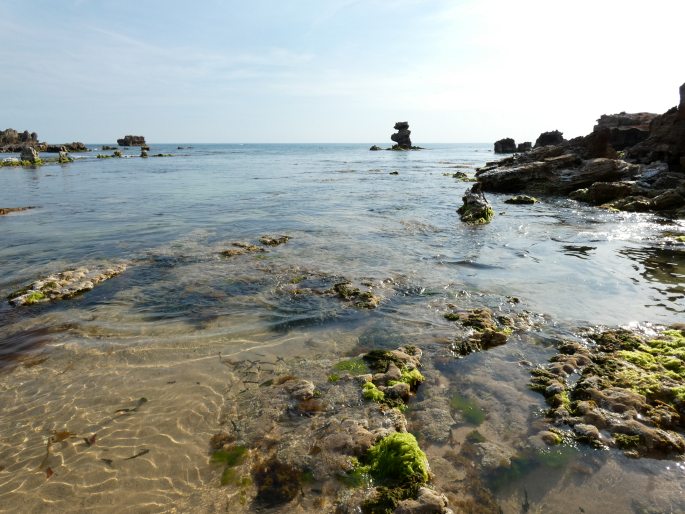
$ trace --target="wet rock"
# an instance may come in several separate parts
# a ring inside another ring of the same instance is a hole
[[[587,188],[576,190],[569,194],[569,197],[576,200],[597,205],[623,198],[636,194],[639,190],[634,183],[626,182],[596,182]]]
[[[275,236],[267,235],[263,235],[259,239],[262,244],[269,246],[278,246],[286,243],[290,240],[290,236],[284,235]]]
[[[122,152],[119,150],[114,150],[112,156],[113,157],[118,158],[122,158],[123,156]]]
[[[514,139],[510,138],[505,138],[500,140],[499,140],[494,143],[494,153],[498,154],[509,153],[514,153],[518,150]]]
[[[362,291],[358,288],[354,287],[350,282],[341,282],[334,285],[333,290],[341,299],[352,302],[355,307],[362,309],[375,309],[381,303],[381,297],[369,291]]]
[[[653,198],[651,202],[651,208],[656,211],[666,211],[675,209],[685,205],[685,197],[675,190],[669,190]]]
[[[221,252],[222,256],[231,257],[241,255],[249,253],[259,253],[267,251],[262,247],[252,244],[248,242],[243,242],[239,241],[231,243],[235,248],[228,249]]]
[[[536,148],[554,145],[558,145],[564,142],[563,133],[557,130],[541,133],[537,139],[534,146]]]
[[[412,427],[416,427],[416,432],[421,434],[421,436],[431,441],[442,444],[448,441],[451,435],[450,430],[454,426],[455,421],[450,412],[449,406],[439,407],[432,404],[436,402],[425,401],[418,405],[413,405],[412,422]]]
[[[382,148],[376,145],[374,145],[369,148],[370,151],[378,151],[382,150]]]
[[[40,164],[41,160],[39,154],[33,147],[27,146],[21,150],[20,160],[32,164]]]
[[[463,222],[471,224],[486,224],[490,222],[494,216],[494,212],[492,208],[482,192],[482,188],[480,184],[476,183],[465,194],[462,198],[464,204],[456,211],[460,214],[460,218]]]
[[[222,449],[235,441],[235,436],[230,435],[225,432],[220,432],[212,436],[209,443],[211,449],[218,450]]]
[[[255,499],[255,503],[263,507],[274,508],[288,503],[297,497],[300,491],[300,482],[299,478],[302,471],[276,459],[272,459],[256,465],[252,472],[253,479],[257,489],[257,494]]]
[[[70,163],[68,162],[73,162],[73,160],[68,154],[65,150],[59,152],[58,161],[61,164]]]
[[[507,468],[511,467],[512,460],[516,454],[511,448],[491,442],[486,441],[475,444],[477,455],[480,461],[481,467],[486,470],[491,471],[502,468]]]
[[[143,149],[141,149],[140,157],[143,158],[147,158],[149,155],[147,150]]]
[[[316,389],[314,384],[308,380],[300,379],[292,379],[284,382],[283,387],[292,397],[298,400],[305,400],[313,398]]]
[[[527,195],[517,195],[505,200],[505,203],[512,204],[535,204],[538,200],[534,197]]]
[[[127,135],[122,138],[117,140],[118,146],[146,146],[146,144],[144,136]]]
[[[394,512],[394,514],[452,514],[451,510],[447,508],[448,504],[446,496],[426,487],[419,488],[418,498],[406,500],[400,502]]]
[[[29,206],[27,207],[18,207],[0,208],[0,216],[9,214],[15,212],[19,212],[31,209],[33,209],[36,207]]]
[[[91,268],[83,267],[54,274],[37,281],[24,288],[9,295],[8,300],[10,304],[15,306],[30,305],[69,298],[93,289],[96,285],[121,273],[128,267],[124,263],[110,266],[98,266]]]
[[[406,122],[399,122],[395,123],[394,128],[397,132],[391,135],[391,140],[395,142],[397,147],[401,149],[412,149],[412,143],[410,137],[411,132],[409,129],[409,123],[405,121]]]

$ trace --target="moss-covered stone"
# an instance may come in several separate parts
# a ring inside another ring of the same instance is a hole
[[[385,400],[385,394],[377,388],[377,386],[371,382],[365,382],[362,387],[362,393],[363,397],[367,400],[373,401],[381,403]]]
[[[394,433],[385,437],[370,448],[363,460],[368,469],[369,474],[381,484],[395,486],[423,485],[429,480],[429,467],[426,455],[420,448],[415,437],[409,433]]]

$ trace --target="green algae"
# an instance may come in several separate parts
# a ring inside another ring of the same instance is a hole
[[[372,350],[363,356],[364,361],[365,361],[370,369],[375,372],[383,373],[387,371],[390,363],[393,363],[401,369],[405,364],[403,359],[389,351],[379,350]]]
[[[333,373],[328,376],[328,382],[333,383],[338,382],[340,379],[341,378],[339,374]]]
[[[368,473],[381,484],[394,486],[421,485],[425,484],[429,478],[429,467],[426,455],[420,448],[416,439],[411,433],[401,433],[397,432],[384,437],[369,449],[364,457],[364,462],[368,468]]]
[[[459,411],[467,422],[474,425],[478,425],[482,424],[486,416],[484,411],[472,400],[461,395],[457,394],[450,399],[450,407],[454,410]]]
[[[385,401],[385,394],[376,387],[376,385],[371,382],[366,382],[362,387],[362,394],[365,399],[373,401],[380,403]]]
[[[352,375],[358,375],[365,374],[369,372],[369,368],[362,357],[353,358],[341,361],[335,364],[332,369],[337,372],[346,372]]]
[[[614,439],[616,446],[621,449],[628,450],[635,449],[639,447],[642,441],[640,435],[633,435],[616,433],[612,435]]]
[[[478,209],[466,206],[462,206],[457,212],[459,213],[462,221],[468,224],[477,225],[487,224],[491,222],[494,217],[494,211],[491,207],[479,208]]]
[[[243,462],[248,450],[243,446],[238,445],[226,450],[218,450],[213,453],[211,457],[212,462],[227,464],[227,466],[235,466]]]
[[[403,382],[409,385],[412,390],[415,390],[419,385],[425,381],[425,377],[416,369],[410,370],[403,370],[401,375],[400,382]]]
[[[35,291],[31,293],[30,293],[26,299],[25,302],[26,305],[31,305],[37,303],[46,299],[46,297],[44,293],[40,291]]]

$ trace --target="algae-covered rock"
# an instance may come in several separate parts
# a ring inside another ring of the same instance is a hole
[[[577,343],[563,344],[549,366],[532,370],[531,388],[542,393],[551,407],[547,415],[552,421],[565,423],[572,427],[577,440],[597,446],[611,446],[630,451],[632,456],[666,457],[685,453],[685,440],[682,429],[685,418],[685,335],[681,329],[663,330],[653,337],[633,331],[620,329],[606,331],[590,336],[596,346],[590,347]],[[601,436],[602,432],[610,433],[612,438],[606,439]],[[578,379],[572,382],[567,379],[572,375],[579,375]]]
[[[472,187],[462,198],[464,203],[457,211],[460,215],[460,218],[463,222],[471,224],[486,224],[490,222],[494,216],[494,211],[485,197],[482,191],[480,183],[476,183]]]
[[[284,244],[288,242],[292,238],[287,235],[274,236],[268,235],[264,235],[260,237],[260,242],[265,245],[270,246],[276,246]]]
[[[518,205],[534,204],[538,202],[537,198],[527,195],[516,195],[506,200],[505,199],[505,203],[510,204],[520,204]]]
[[[110,266],[98,266],[90,268],[83,267],[54,274],[34,282],[28,286],[9,295],[8,300],[11,305],[17,306],[28,305],[69,298],[93,289],[96,285],[121,273],[127,268],[126,264],[118,264]]]

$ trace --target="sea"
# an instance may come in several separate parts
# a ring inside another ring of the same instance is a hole
[[[423,387],[439,386],[469,398],[485,416],[480,422],[455,417],[450,441],[421,443],[428,455],[443,463],[453,441],[474,428],[515,453],[525,448],[544,415],[544,399],[528,389],[531,367],[547,363],[559,342],[598,328],[665,326],[685,320],[685,245],[675,237],[685,233],[685,223],[651,214],[612,212],[564,198],[541,198],[534,205],[511,205],[506,194],[486,194],[496,214],[491,224],[474,226],[461,223],[457,211],[467,190],[477,168],[497,158],[490,144],[424,144],[421,151],[369,151],[369,144],[152,144],[149,159],[139,158],[139,148],[123,149],[123,158],[96,158],[113,153],[95,144],[69,164],[0,169],[0,207],[35,207],[0,217],[0,298],[51,274],[78,267],[126,263],[127,271],[74,298],[20,307],[0,303],[0,512],[219,512],[235,493],[220,485],[221,471],[209,459],[208,442],[213,433],[226,429],[227,410],[245,390],[234,387],[253,363],[265,362],[254,381],[268,378],[279,363],[305,377],[309,362],[335,361],[373,346],[388,348],[411,342],[439,361]],[[562,459],[529,460],[510,473],[482,479],[502,512],[685,512],[685,466],[676,460],[630,459],[618,451],[576,447]],[[485,308],[495,311],[515,310],[533,320],[528,334],[512,336],[506,345],[463,357],[451,352],[456,326],[443,315],[451,309]],[[342,280],[370,289],[381,298],[376,309],[361,309],[330,294],[303,294],[299,289],[322,289]],[[257,244],[263,235],[290,237],[285,244],[230,257],[221,254],[238,242]],[[239,502],[227,511],[251,512],[255,506]],[[421,436],[421,423],[413,422],[411,405],[406,413],[414,432]],[[307,512],[292,505],[278,512]]]

